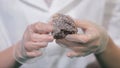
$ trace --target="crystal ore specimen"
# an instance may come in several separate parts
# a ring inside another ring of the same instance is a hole
[[[53,15],[51,22],[53,23],[54,31],[53,29],[52,35],[53,35],[55,39],[61,39],[65,38],[68,34],[73,34],[77,33],[77,29],[75,25],[74,20],[70,17],[69,16],[57,13],[58,14]]]

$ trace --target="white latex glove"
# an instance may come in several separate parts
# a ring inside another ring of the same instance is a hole
[[[81,28],[83,30],[83,34],[79,34],[79,33],[77,34],[67,35],[65,39],[56,40],[57,43],[60,44],[61,44],[73,50],[69,52],[68,51],[67,56],[71,57],[84,56],[88,55],[92,53],[96,53],[94,54],[100,53],[104,51],[108,42],[108,38],[109,38],[106,31],[100,26],[99,26],[94,23],[87,21],[82,21],[76,20],[75,23],[77,26],[77,28]]]
[[[38,23],[32,24],[31,25],[27,27],[26,31],[24,32],[23,39],[18,43],[17,44],[14,51],[14,55],[16,60],[21,63],[30,63],[35,61],[31,59],[38,57],[42,55],[42,53],[41,49],[47,46],[49,42],[52,42],[53,40],[53,36],[49,35],[50,32],[52,32],[52,26],[51,25],[39,22]]]

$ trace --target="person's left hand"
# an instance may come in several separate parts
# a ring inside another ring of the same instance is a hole
[[[61,44],[68,48],[72,50],[72,51],[67,53],[68,58],[69,57],[73,57],[84,56],[88,55],[92,53],[100,53],[104,51],[106,47],[108,39],[109,38],[105,30],[99,26],[94,23],[92,23],[88,21],[82,21],[76,20],[75,23],[77,26],[77,27],[82,29],[84,33],[82,34],[77,34],[67,35],[65,39],[62,39],[56,40],[56,43]]]

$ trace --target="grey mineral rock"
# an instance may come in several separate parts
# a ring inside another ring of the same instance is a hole
[[[73,19],[70,17],[66,15],[60,14],[59,13],[54,15],[53,16],[51,20],[51,21],[53,24],[54,29],[52,33],[52,35],[53,35],[55,39],[61,39],[65,38],[65,36],[69,34],[73,34],[77,33],[77,29]]]

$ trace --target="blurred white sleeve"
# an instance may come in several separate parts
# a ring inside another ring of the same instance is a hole
[[[108,28],[108,32],[111,37],[115,43],[119,46],[120,46],[120,0],[116,0],[116,4],[113,11],[111,12],[113,12],[112,15],[111,19],[109,21]]]
[[[11,44],[8,36],[7,31],[4,27],[4,26],[1,16],[0,17],[0,51],[1,51],[11,46]]]

